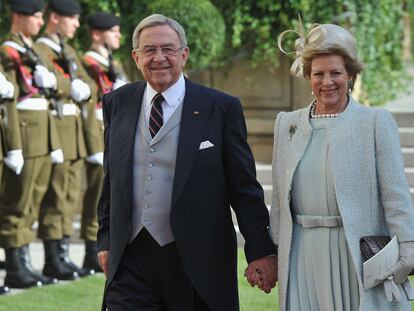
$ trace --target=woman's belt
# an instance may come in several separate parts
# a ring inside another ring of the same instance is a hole
[[[45,98],[26,98],[16,104],[16,108],[20,110],[48,110],[49,103],[48,102]]]
[[[305,228],[326,227],[335,227],[342,226],[342,220],[340,216],[324,216],[304,215],[294,215],[293,220],[294,218],[294,222],[300,225]]]

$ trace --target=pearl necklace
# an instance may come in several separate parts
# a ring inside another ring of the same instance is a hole
[[[343,112],[335,113],[317,114],[315,114],[316,104],[316,100],[312,105],[310,111],[310,118],[314,119],[319,118],[335,118],[341,115],[342,113]]]

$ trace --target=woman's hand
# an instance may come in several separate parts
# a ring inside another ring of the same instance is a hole
[[[414,294],[407,278],[410,273],[414,267],[414,241],[408,241],[406,242],[400,242],[399,245],[400,258],[399,261],[383,274],[381,278],[384,280],[384,289],[387,299],[391,302],[394,297],[396,301],[400,301],[401,297],[400,292],[396,284],[403,284],[403,288],[409,300]],[[407,280],[408,284],[404,284]]]
[[[392,275],[393,279],[396,284],[403,284],[414,267],[414,241],[408,241],[406,242],[400,242],[399,245],[400,258],[399,261],[383,274],[382,278],[385,279]]]

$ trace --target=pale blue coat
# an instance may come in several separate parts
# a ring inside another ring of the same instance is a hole
[[[401,303],[388,303],[381,285],[368,291],[363,291],[362,276],[362,260],[359,243],[360,237],[371,235],[397,235],[400,241],[414,241],[414,209],[404,169],[398,130],[390,113],[383,109],[364,107],[351,98],[346,110],[331,122],[328,131],[329,147],[331,155],[331,163],[338,206],[342,219],[347,242],[357,273],[360,297],[360,311],[374,311],[411,310],[411,305],[405,300]],[[286,296],[289,271],[289,258],[292,236],[292,220],[289,206],[290,198],[290,191],[295,170],[309,143],[313,131],[309,122],[309,107],[288,113],[279,113],[275,122],[273,160],[273,192],[270,216],[270,228],[273,241],[278,245],[279,275],[279,306],[281,311],[286,310]]]

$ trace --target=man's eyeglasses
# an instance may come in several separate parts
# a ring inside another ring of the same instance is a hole
[[[162,55],[167,56],[173,56],[177,54],[178,52],[184,48],[186,47],[184,46],[177,49],[173,47],[160,47],[160,48],[149,46],[141,49],[137,49],[138,53],[139,52],[146,57],[151,57],[156,55],[158,50],[160,51]]]

